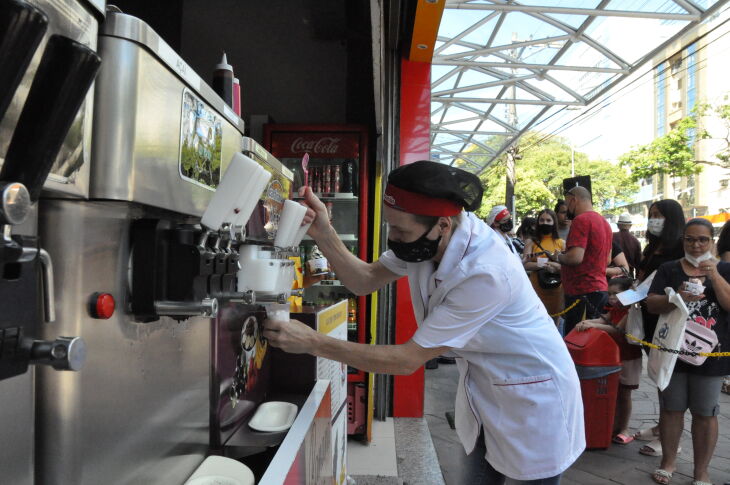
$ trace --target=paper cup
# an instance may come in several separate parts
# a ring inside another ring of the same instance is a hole
[[[537,260],[537,264],[539,268],[545,267],[549,259],[545,257],[538,257]]]

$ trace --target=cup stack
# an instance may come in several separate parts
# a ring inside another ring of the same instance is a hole
[[[306,213],[306,207],[300,204],[290,200],[286,200],[279,221],[277,233],[275,238],[274,245],[278,247],[287,247],[298,246],[298,241],[296,241],[296,237],[300,229],[302,221]]]

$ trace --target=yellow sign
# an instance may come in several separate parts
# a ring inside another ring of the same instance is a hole
[[[328,334],[341,325],[346,324],[347,320],[347,301],[344,300],[317,314],[317,328],[319,333]]]

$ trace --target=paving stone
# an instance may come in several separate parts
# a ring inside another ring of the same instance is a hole
[[[458,374],[455,366],[441,366],[437,369],[426,371],[426,392],[425,407],[426,417],[446,485],[470,485],[475,482],[469,480],[469,466],[465,464],[465,455],[454,431],[448,427],[443,412],[452,410]],[[641,455],[639,450],[646,442],[636,440],[628,445],[613,445],[607,450],[586,451],[563,475],[560,485],[637,485],[654,483],[651,478],[651,473],[660,466],[660,458]],[[718,485],[730,480],[730,395],[721,393],[718,442],[710,466],[710,472],[713,482]],[[644,369],[639,389],[632,393],[633,411],[630,426],[634,431],[655,425],[658,421],[659,408],[656,388]],[[677,464],[678,468],[671,483],[675,485],[690,485],[693,472],[691,431],[691,416],[688,412],[685,417],[685,427],[680,440],[683,451],[678,455]]]

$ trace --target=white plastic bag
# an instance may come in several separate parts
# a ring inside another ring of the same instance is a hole
[[[626,333],[640,340],[645,340],[645,335],[643,321],[643,317],[640,304],[638,302],[630,305],[627,318]],[[626,337],[627,342],[634,345],[642,345],[637,341]]]
[[[668,287],[665,292],[669,298],[669,302],[675,305],[674,309],[667,313],[660,315],[653,338],[652,343],[663,348],[679,350],[681,347],[688,315],[688,310],[680,295]],[[678,354],[652,348],[650,352],[647,367],[649,376],[656,384],[660,390],[664,390],[670,381]]]

